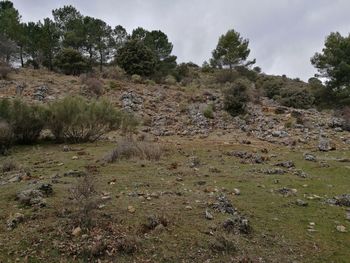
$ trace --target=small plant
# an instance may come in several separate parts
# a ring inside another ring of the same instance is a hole
[[[123,69],[118,66],[109,66],[111,67],[104,68],[102,75],[103,78],[117,80],[122,80],[126,78],[126,73]]]
[[[213,119],[214,117],[214,105],[211,104],[209,105],[204,109],[203,114],[205,117],[209,119]]]
[[[10,172],[16,170],[18,167],[17,163],[14,161],[10,159],[5,161],[4,162],[2,165],[1,170],[3,173],[8,172]]]
[[[175,85],[176,83],[177,82],[175,77],[171,75],[169,75],[165,78],[164,82],[169,85]]]
[[[137,84],[142,83],[142,77],[139,75],[135,74],[134,73],[131,77],[132,82],[137,83]]]
[[[104,92],[104,85],[102,81],[96,78],[91,77],[89,78],[84,78],[83,81],[85,91],[90,95],[98,97],[102,96]]]
[[[0,79],[5,79],[9,76],[8,75],[12,70],[10,66],[5,63],[4,63],[0,61]]]
[[[75,186],[70,189],[71,197],[75,204],[76,208],[76,216],[81,226],[88,228],[92,226],[94,216],[93,215],[97,208],[98,208],[99,200],[97,192],[95,188],[96,183],[94,178],[91,174],[87,174],[79,178]]]
[[[131,139],[124,139],[117,142],[117,147],[108,154],[104,159],[106,162],[111,163],[118,161],[118,160],[135,158],[136,157],[142,160],[156,161],[160,160],[162,154],[162,150],[160,146],[156,144],[146,141],[138,142]]]
[[[13,141],[13,134],[11,129],[7,122],[1,121],[0,124],[0,155],[5,155],[10,147]]]

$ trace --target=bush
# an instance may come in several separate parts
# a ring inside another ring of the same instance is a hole
[[[0,124],[0,155],[5,155],[10,147],[12,143],[13,139],[13,134],[11,129],[7,122],[1,121]]]
[[[315,99],[310,92],[305,89],[300,90],[296,89],[288,88],[290,89],[283,89],[281,93],[281,96],[280,103],[285,106],[304,109],[308,109],[308,108],[312,107],[313,103],[314,103]]]
[[[239,77],[239,73],[237,71],[233,70],[226,69],[222,69],[222,70],[217,71],[215,75],[216,81],[217,83],[224,84],[228,82],[232,82],[236,81]]]
[[[249,86],[252,84],[246,79],[239,79],[233,83],[224,93],[224,109],[233,116],[236,116],[245,113],[246,108],[246,104],[250,101],[250,98],[248,92]]]
[[[10,172],[16,170],[18,167],[17,163],[10,159],[11,160],[6,160],[2,165],[1,169],[2,173]]]
[[[190,70],[187,64],[186,63],[182,63],[178,65],[177,65],[174,72],[174,75],[176,79],[176,81],[180,82],[183,79],[189,76],[190,72]]]
[[[147,160],[151,161],[152,160],[156,161],[160,160],[162,154],[162,150],[160,146],[156,144],[149,142],[144,141],[140,142],[135,141],[127,138],[122,140],[117,143],[117,147],[108,154],[104,159],[106,162],[111,163],[124,159],[138,158],[142,160]]]
[[[0,79],[5,79],[9,76],[8,75],[11,71],[12,70],[10,66],[5,63],[1,62],[0,63]]]
[[[260,78],[257,82],[257,88],[261,89],[268,98],[272,99],[279,95],[280,95],[281,90],[285,84],[283,80],[284,79],[279,78],[269,77],[262,77],[264,78]]]
[[[91,78],[87,77],[88,78],[82,78],[82,82],[84,85],[83,89],[86,92],[90,95],[98,97],[102,96],[104,92],[104,85],[102,81],[96,78],[90,77]]]
[[[54,61],[54,65],[64,73],[68,75],[78,75],[89,70],[89,65],[87,61],[82,55],[80,52],[71,48],[65,48],[57,54]]]
[[[117,80],[121,80],[125,79],[126,75],[126,73],[123,69],[118,66],[112,66],[105,68],[102,73],[102,77],[104,78]]]
[[[139,75],[135,74],[134,73],[131,77],[132,82],[135,83],[139,84],[142,83],[142,77]]]
[[[65,99],[52,103],[49,107],[49,112],[48,125],[57,140],[60,141],[64,140],[75,143],[90,141],[95,141],[108,132],[118,128],[121,122],[121,113],[116,110],[113,105],[105,100],[96,100],[89,102],[81,97],[66,97]]]
[[[215,118],[214,117],[214,106],[211,104],[209,105],[204,109],[203,114],[206,118],[211,119]]]
[[[35,142],[38,138],[44,126],[47,112],[45,108],[41,106],[37,105],[30,105],[20,100],[17,99],[12,101],[4,100],[0,101],[0,116],[8,123],[10,127],[14,137],[14,141],[21,144],[26,144]]]
[[[171,85],[175,85],[177,81],[175,77],[171,75],[169,75],[164,79],[166,80],[164,80],[166,84]]]

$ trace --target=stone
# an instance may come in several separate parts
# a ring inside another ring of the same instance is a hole
[[[45,196],[48,196],[53,194],[53,189],[51,184],[42,184],[42,185],[38,187],[38,190],[42,192]]]
[[[336,229],[338,232],[345,233],[347,232],[346,227],[342,225],[338,225],[337,227],[336,225]]]
[[[312,154],[308,153],[304,154],[304,160],[309,161],[316,162],[316,156]]]
[[[321,151],[327,152],[333,150],[337,149],[336,148],[335,146],[329,139],[325,138],[320,138],[318,145],[318,149]]]
[[[308,203],[306,201],[299,199],[297,199],[295,203],[296,203],[296,205],[304,207],[308,206]]]
[[[217,202],[212,205],[212,208],[217,211],[223,213],[234,214],[235,210],[235,209],[232,204],[227,198],[224,194],[220,194],[217,198]]]
[[[234,188],[233,191],[234,194],[236,195],[240,195],[241,193],[239,189],[238,188]]]
[[[78,156],[74,156],[73,155],[72,160],[78,160]]]
[[[277,166],[278,166],[286,168],[291,168],[295,167],[295,165],[293,161],[283,161],[285,162],[281,162],[274,165]]]
[[[63,152],[69,152],[70,151],[70,147],[68,145],[64,145],[63,148]]]
[[[76,237],[79,236],[80,236],[80,235],[82,231],[83,230],[79,227],[77,227],[73,229],[72,234],[72,235]]]
[[[189,205],[185,207],[185,210],[192,210],[193,209],[191,205],[190,207]]]
[[[285,131],[281,130],[276,130],[278,131],[273,131],[272,134],[273,138],[274,137],[284,138],[290,135]]]
[[[205,218],[209,220],[212,220],[214,218],[212,214],[207,210],[205,212]]]
[[[25,216],[23,214],[19,213],[15,213],[14,215],[10,217],[7,221],[7,226],[8,230],[12,230],[17,227],[17,225],[24,221]]]
[[[46,206],[46,203],[44,199],[43,198],[44,195],[42,191],[35,189],[29,189],[19,192],[16,196],[16,200],[21,204],[27,206],[37,206],[42,207]]]
[[[70,170],[66,172],[63,175],[66,177],[80,177],[85,176],[88,174],[84,171],[76,170]]]
[[[129,206],[128,207],[127,209],[129,213],[135,213],[136,209],[132,206],[131,205]]]
[[[33,98],[36,100],[40,101],[44,101],[44,100],[47,95],[48,91],[48,87],[45,85],[41,86],[40,86],[36,88],[33,94]]]

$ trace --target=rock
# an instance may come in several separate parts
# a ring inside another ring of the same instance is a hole
[[[291,189],[286,187],[282,187],[284,188],[281,188],[274,191],[280,194],[281,194],[286,197],[288,196],[295,195],[297,193],[297,189]]]
[[[40,191],[46,196],[52,195],[53,191],[52,185],[50,184],[43,184],[39,187],[38,188],[39,192]]]
[[[142,107],[143,102],[143,98],[132,91],[127,91],[122,94],[120,99],[122,102],[123,109],[129,112],[134,112],[140,110]]]
[[[30,189],[19,192],[16,196],[16,200],[21,204],[27,206],[37,206],[42,207],[46,206],[46,203],[44,199],[43,198],[44,195],[42,191],[34,189]]]
[[[74,156],[73,155],[72,160],[78,160],[78,156]]]
[[[241,234],[249,234],[251,231],[251,227],[249,224],[248,219],[239,215],[236,215],[232,218],[226,219],[223,223],[222,225],[225,230],[230,233]]]
[[[129,213],[135,213],[136,209],[132,206],[128,206],[127,210],[128,210]]]
[[[225,195],[222,194],[217,197],[217,202],[212,205],[212,208],[217,211],[223,213],[234,214],[235,210],[235,209],[232,204],[227,198]]]
[[[295,203],[296,203],[296,205],[304,207],[308,206],[308,203],[306,201],[299,199],[297,199]]]
[[[198,157],[196,156],[191,156],[189,159],[189,167],[191,168],[195,168],[199,166],[200,165],[200,161]]]
[[[303,178],[307,178],[308,175],[303,171],[301,170],[297,170],[293,173],[299,177]]]
[[[281,130],[276,130],[278,131],[273,131],[272,134],[273,138],[274,137],[284,138],[290,135],[285,131]]]
[[[335,205],[342,206],[350,207],[350,194],[344,194],[336,196],[334,198],[330,199],[327,200],[327,203]]]
[[[345,233],[347,232],[346,227],[342,225],[338,225],[337,227],[336,225],[336,229],[338,232]]]
[[[304,154],[304,160],[316,162],[316,156],[312,154],[308,153],[305,153],[307,154]]]
[[[68,145],[64,145],[63,148],[63,152],[69,152],[70,151],[70,147]]]
[[[295,167],[295,165],[293,161],[283,161],[285,162],[281,162],[274,165],[277,166],[284,167],[287,168],[291,168]]]
[[[42,85],[44,86],[37,87],[34,92],[33,94],[33,98],[36,100],[40,101],[44,101],[45,98],[48,92],[48,87],[46,85]]]
[[[10,217],[7,221],[7,226],[8,230],[11,230],[17,227],[18,224],[24,221],[25,216],[24,215],[20,213],[16,213],[16,214]]]
[[[212,220],[214,218],[212,214],[207,210],[205,212],[205,218],[209,220]]]
[[[80,236],[80,235],[82,231],[83,230],[79,227],[76,227],[74,230],[73,228],[72,235],[76,237],[79,236]]]
[[[236,195],[240,195],[241,193],[239,189],[238,188],[234,188],[233,191],[234,194]]]
[[[321,151],[327,152],[328,151],[335,150],[336,148],[334,144],[329,140],[325,138],[320,138],[318,145],[318,149]]]
[[[185,210],[192,210],[193,208],[192,207],[188,205],[188,206],[185,207]]]
[[[64,173],[65,178],[66,177],[82,177],[87,175],[88,174],[84,171],[76,170],[70,170]]]
[[[284,174],[286,173],[286,171],[280,168],[275,168],[271,169],[262,169],[261,172],[265,174],[272,175],[281,174],[279,175]]]

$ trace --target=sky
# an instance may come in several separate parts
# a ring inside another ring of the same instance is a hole
[[[100,18],[112,26],[121,25],[126,28],[129,33],[135,28],[140,26],[149,30],[160,30],[166,33],[174,46],[173,52],[178,58],[178,62],[194,62],[200,65],[211,57],[211,52],[216,46],[219,36],[225,33],[230,29],[234,29],[250,41],[250,59],[256,58],[256,65],[261,67],[263,72],[269,74],[280,75],[285,74],[290,77],[306,80],[317,72],[309,62],[314,53],[322,50],[326,36],[331,32],[337,31],[344,35],[348,35],[350,28],[350,0],[203,0],[76,0],[72,1],[62,0],[12,0],[22,16],[23,21],[37,21],[47,17],[51,17],[51,10],[69,4],[75,6],[82,14]]]

